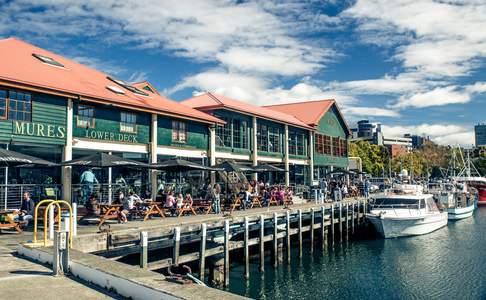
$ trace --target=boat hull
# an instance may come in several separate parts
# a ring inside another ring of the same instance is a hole
[[[448,215],[448,219],[451,220],[458,220],[467,218],[472,216],[473,212],[474,212],[475,206],[474,204],[470,205],[471,206],[460,208],[449,208],[447,209]]]
[[[368,218],[374,226],[378,233],[385,238],[390,238],[406,236],[423,235],[439,229],[447,225],[448,220],[448,216],[447,212],[441,212],[443,213],[430,214],[422,216],[403,218],[388,217],[372,214],[367,214]]]

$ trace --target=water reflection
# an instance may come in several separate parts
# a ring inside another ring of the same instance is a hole
[[[233,268],[229,290],[248,297],[263,299],[422,299],[486,299],[486,283],[482,278],[482,273],[486,271],[486,214],[486,208],[482,208],[475,213],[473,218],[453,222],[447,227],[425,236],[394,239],[369,239],[334,245],[324,252],[317,248],[311,253],[308,245],[304,245],[303,259],[298,259],[298,249],[293,249],[290,266],[286,261],[275,270],[270,264],[266,265],[264,274],[259,272],[257,262],[251,265],[251,274],[248,283],[243,278],[243,266]]]

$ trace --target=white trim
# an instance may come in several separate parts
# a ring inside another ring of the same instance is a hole
[[[227,159],[244,160],[249,161],[251,160],[250,155],[241,154],[237,154],[226,152],[215,152],[216,159],[217,158],[223,158]]]
[[[203,150],[194,150],[177,148],[169,147],[163,147],[159,146],[158,148],[157,146],[157,154],[160,155],[164,155],[175,156],[184,157],[199,158],[203,158],[207,157],[207,151]]]
[[[259,155],[258,157],[258,161],[269,162],[283,163],[284,162],[284,158],[272,157],[265,156]]]
[[[310,165],[309,162],[309,160],[299,159],[289,159],[289,164],[296,165]]]
[[[148,148],[147,144],[135,144],[121,143],[107,142],[91,140],[87,140],[79,138],[75,138],[73,141],[73,149],[82,149],[100,151],[128,152],[135,153],[148,153]]]

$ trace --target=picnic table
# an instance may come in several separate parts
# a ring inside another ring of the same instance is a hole
[[[150,200],[142,202],[141,205],[145,207],[142,211],[142,214],[144,217],[143,221],[145,221],[153,216],[158,215],[163,218],[165,218],[165,210],[163,206],[161,205],[164,203]]]
[[[123,205],[119,204],[99,204],[100,210],[100,218],[99,225],[101,225],[107,221],[108,220],[113,219],[117,219],[118,221],[120,210]]]
[[[278,206],[279,204],[279,203],[276,196],[271,196],[268,202],[268,207],[270,207],[272,205]]]
[[[207,215],[208,214],[210,213],[212,209],[212,205],[211,201],[203,199],[195,199],[194,198],[192,207],[195,211],[199,211]]]
[[[182,207],[176,209],[176,213],[178,217],[179,217],[185,214],[185,213],[189,213],[195,215],[196,215],[196,212],[193,206],[188,203],[184,203]]]
[[[11,229],[11,228],[15,229],[18,233],[22,233],[22,226],[26,225],[29,222],[25,221],[17,221],[15,220],[15,216],[19,216],[18,211],[1,210],[0,213],[0,230],[5,229]]]
[[[262,207],[261,201],[262,197],[263,196],[258,195],[254,195],[252,196],[251,197],[251,203],[250,208],[253,208],[255,206]]]

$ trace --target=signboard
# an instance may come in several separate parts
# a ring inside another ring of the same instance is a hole
[[[123,133],[119,133],[104,131],[93,130],[91,129],[86,129],[85,132],[85,137],[91,139],[110,141],[120,142],[131,143],[138,143],[137,139],[137,135],[133,134]]]
[[[18,135],[34,136],[41,137],[52,138],[65,139],[66,135],[66,127],[60,125],[40,123],[29,122],[19,121],[13,121],[13,134]]]

